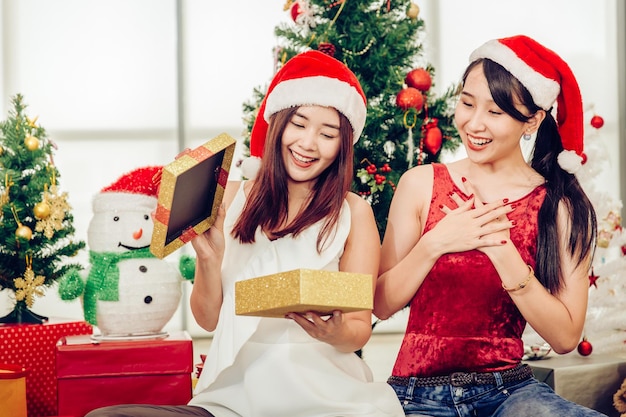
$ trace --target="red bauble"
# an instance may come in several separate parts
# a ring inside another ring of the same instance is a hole
[[[577,349],[579,354],[583,356],[587,356],[591,354],[593,349],[591,343],[587,341],[587,340],[584,336],[583,339],[578,345]]]
[[[415,108],[418,112],[422,109],[424,101],[423,94],[417,89],[412,87],[408,87],[401,90],[398,94],[396,98],[396,105],[404,110],[408,110],[410,108]]]
[[[591,126],[597,129],[601,128],[604,124],[604,121],[602,117],[597,115],[595,115],[591,118],[590,122]]]
[[[405,83],[410,87],[412,87],[424,92],[429,90],[432,85],[432,79],[430,74],[427,70],[422,68],[418,68],[411,71],[406,75],[405,79]]]
[[[423,142],[425,148],[430,154],[435,155],[438,153],[441,148],[442,144],[442,133],[440,129],[437,125],[439,122],[435,119],[425,125],[425,130]]]
[[[441,148],[442,142],[442,133],[440,129],[436,126],[427,130],[424,139],[424,145],[427,151],[433,155],[437,154]]]

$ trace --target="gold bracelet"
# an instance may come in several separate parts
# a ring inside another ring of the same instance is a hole
[[[502,288],[508,292],[512,292],[517,291],[526,287],[534,276],[534,272],[533,268],[529,265],[527,264],[529,271],[529,273],[527,277],[515,287],[513,288],[507,288],[502,282]]]

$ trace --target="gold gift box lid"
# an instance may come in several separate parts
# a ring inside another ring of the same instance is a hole
[[[164,167],[161,174],[157,206],[154,216],[154,228],[151,241],[150,250],[156,257],[163,258],[183,246],[192,239],[208,230],[214,222],[221,203],[228,178],[236,141],[226,133],[222,133],[196,148],[182,155]]]
[[[237,315],[269,317],[283,317],[290,312],[303,313],[313,311],[324,315],[331,314],[335,310],[340,310],[345,313],[354,311],[369,310],[373,309],[373,285],[372,276],[368,274],[307,269],[298,269],[235,282],[235,311]]]

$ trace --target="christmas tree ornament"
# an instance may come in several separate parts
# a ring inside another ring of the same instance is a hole
[[[298,22],[298,18],[302,15],[302,10],[298,1],[294,1],[290,8],[290,15],[293,21],[297,23]]]
[[[325,42],[320,42],[318,46],[318,50],[332,57],[334,57],[336,50],[335,46],[331,43]]]
[[[442,144],[442,133],[438,126],[437,127],[438,121],[437,119],[432,119],[423,126],[424,135],[423,140],[423,144],[425,148],[430,154],[435,155],[440,151]]]
[[[31,229],[27,226],[24,225],[20,223],[17,228],[15,232],[15,236],[20,239],[27,241],[29,241],[32,237],[33,233]]]
[[[11,210],[17,226],[14,233],[16,238],[26,241],[29,241],[32,237],[32,230],[27,226],[22,224],[19,219],[17,212],[14,206],[12,205]]]
[[[49,204],[45,201],[36,204],[33,209],[33,213],[37,219],[44,219],[49,217],[51,212],[51,208]]]
[[[606,229],[602,229],[598,231],[597,242],[597,246],[601,248],[608,248],[611,240],[612,238],[612,233]]]
[[[596,288],[598,288],[597,281],[599,278],[599,276],[596,276],[592,268],[591,274],[588,276],[589,282],[589,287],[593,286]]]
[[[413,87],[406,87],[401,90],[397,95],[396,100],[396,105],[405,111],[412,108],[418,111],[418,112],[422,110],[424,102],[424,98],[421,92],[417,89]]]
[[[422,68],[418,68],[410,71],[405,78],[405,82],[407,86],[415,88],[423,92],[427,91],[431,88],[432,84],[432,79],[430,73],[426,69]]]
[[[622,221],[620,213],[615,211],[610,211],[604,220],[615,230],[619,230],[621,227],[621,221]]]
[[[53,174],[51,178],[51,183],[49,191],[44,191],[44,201],[50,208],[48,216],[40,218],[35,227],[35,231],[39,232],[43,232],[45,236],[49,239],[53,238],[54,233],[63,229],[63,222],[71,208],[67,200],[68,197],[66,192],[60,194]]]
[[[412,2],[411,2],[407,11],[407,15],[410,19],[415,20],[417,19],[419,15],[420,9],[418,5]]]
[[[15,287],[16,287],[15,297],[17,301],[24,301],[29,309],[32,307],[35,301],[34,296],[42,297],[44,293],[41,287],[44,285],[45,277],[40,275],[35,276],[35,274],[32,268],[32,257],[28,256],[26,260],[26,268],[23,277],[14,278]]]
[[[39,149],[40,143],[39,139],[37,137],[33,136],[28,136],[24,139],[24,143],[27,149],[31,151],[35,151],[35,150]]]
[[[583,340],[578,344],[577,349],[578,353],[582,356],[589,356],[592,352],[593,348],[592,344],[588,341],[586,337],[583,337]]]
[[[597,115],[595,115],[591,118],[590,122],[591,126],[597,129],[600,129],[604,124],[604,120],[601,116]]]

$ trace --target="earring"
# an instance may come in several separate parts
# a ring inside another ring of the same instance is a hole
[[[531,134],[526,132],[526,133],[523,134],[522,138],[526,141],[532,140],[531,139]]]

